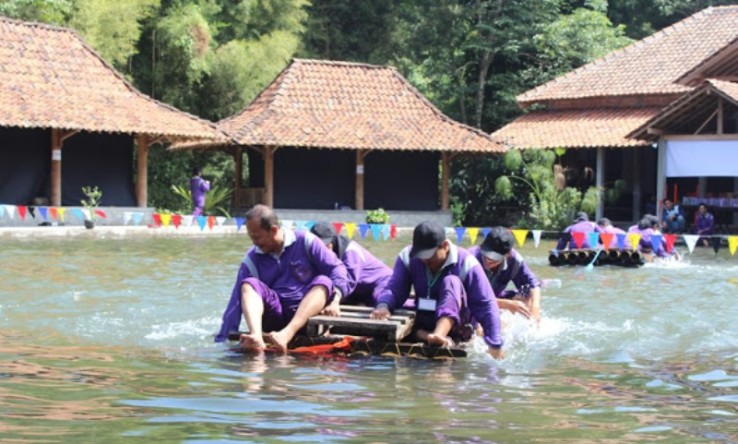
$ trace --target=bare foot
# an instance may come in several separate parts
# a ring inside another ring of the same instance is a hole
[[[270,344],[274,346],[279,352],[286,353],[288,350],[288,345],[291,339],[285,331],[281,330],[277,332],[272,332],[265,335],[265,340]]]
[[[446,336],[443,336],[432,333],[427,335],[427,343],[430,345],[446,346],[449,347],[455,345],[452,339]]]
[[[239,340],[241,347],[246,351],[259,351],[265,349],[266,345],[261,335],[241,334]]]
[[[417,339],[418,340],[422,342],[426,342],[428,338],[429,332],[423,329],[418,329],[415,334],[415,335]]]

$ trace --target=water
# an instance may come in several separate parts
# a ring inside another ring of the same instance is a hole
[[[647,265],[641,269],[548,267],[545,241],[537,250],[528,244],[521,252],[547,284],[543,296],[543,319],[538,329],[518,317],[506,316],[506,360],[497,362],[486,356],[478,343],[467,359],[450,362],[376,357],[355,359],[273,355],[243,356],[211,342],[235,278],[236,268],[249,242],[244,235],[204,238],[0,240],[0,442],[583,442],[738,442],[738,333],[734,306],[738,285],[738,259],[724,250],[698,249],[682,263]],[[368,242],[363,244],[390,264],[403,242]]]

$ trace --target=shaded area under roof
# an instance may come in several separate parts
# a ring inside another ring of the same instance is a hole
[[[172,139],[195,138],[225,141],[225,136],[216,129],[213,123],[183,112],[140,93],[109,65],[72,30],[42,24],[23,22],[0,17],[0,126],[28,128],[50,128],[96,132],[113,132],[156,135]]]
[[[724,99],[734,107],[738,107],[738,84],[721,80],[707,79],[699,87],[684,95],[647,121],[631,132],[627,136],[635,139],[648,140],[657,140],[661,134],[681,132],[696,132],[710,119],[715,115],[720,100]]]
[[[507,148],[484,132],[453,120],[443,114],[406,80],[395,68],[355,63],[315,60],[295,59],[250,105],[238,114],[220,121],[216,126],[231,138],[232,144],[246,146],[287,146],[313,148],[386,150],[414,150],[490,153],[504,153]],[[197,148],[223,148],[206,142],[175,144],[174,149]]]
[[[516,148],[586,148],[609,147],[631,147],[648,145],[646,142],[632,139],[626,139],[626,135],[658,113],[662,108],[601,108],[597,109],[550,111],[540,110],[521,116],[492,135]]]

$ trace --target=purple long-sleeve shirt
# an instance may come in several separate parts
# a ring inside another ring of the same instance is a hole
[[[226,340],[228,333],[239,329],[242,314],[241,303],[241,287],[245,279],[251,277],[258,279],[278,294],[281,303],[285,312],[294,312],[310,288],[310,284],[316,276],[327,276],[334,285],[328,289],[330,296],[336,287],[345,295],[348,290],[348,281],[346,267],[322,241],[310,233],[282,229],[284,233],[283,251],[279,254],[265,253],[255,245],[251,247],[242,260],[228,306],[224,312],[220,331],[215,340],[221,342]]]
[[[199,176],[194,176],[190,181],[190,186],[192,198],[193,206],[196,207],[203,207],[205,203],[205,196],[206,192],[210,190],[210,183]]]
[[[360,244],[351,240],[343,254],[342,261],[347,269],[347,288],[343,298],[344,300],[350,297],[365,300],[369,297],[373,301],[377,287],[383,288],[392,275],[392,270],[385,264],[374,256]]]
[[[698,213],[696,220],[696,234],[703,235],[710,235],[714,234],[715,222],[714,218],[712,214],[708,212],[703,215]]]
[[[535,275],[525,262],[523,257],[515,250],[511,249],[510,253],[494,272],[485,269],[485,274],[490,282],[495,295],[500,296],[511,281],[518,291],[522,291],[540,287],[541,283],[540,279]],[[483,259],[481,250],[479,246],[475,246],[468,249],[469,253],[475,257],[482,265]]]
[[[578,248],[573,237],[573,232],[581,232],[586,233],[595,232],[600,232],[600,228],[596,223],[589,221],[581,221],[573,224],[564,229],[562,233],[567,233],[571,235],[568,244],[568,249],[574,249]],[[563,250],[567,248],[567,236],[565,235],[560,238],[556,247],[557,250]],[[581,246],[582,249],[589,249],[591,247],[588,241],[588,236],[585,234],[583,242]]]
[[[610,225],[605,227],[600,227],[601,233],[612,233],[613,237],[609,245],[604,247],[612,249],[618,248],[618,235],[624,235],[628,234],[625,231],[615,226]],[[626,236],[623,245],[623,249],[631,249],[630,242]]]
[[[461,311],[472,316],[484,328],[484,341],[491,347],[501,347],[503,343],[501,329],[499,308],[496,302],[495,295],[480,263],[467,251],[451,244],[447,260],[443,265],[435,282],[449,275],[454,275],[459,277],[467,294],[467,301],[468,307],[461,307]],[[392,277],[388,285],[380,296],[377,305],[385,303],[390,311],[402,307],[409,295],[412,286],[417,296],[429,295],[434,299],[438,298],[438,286],[431,286],[429,292],[429,271],[424,262],[416,258],[410,259],[409,254],[411,246],[407,246],[400,252],[394,266]],[[471,318],[462,314],[461,319]]]

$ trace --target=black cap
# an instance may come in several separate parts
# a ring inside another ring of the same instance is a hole
[[[510,230],[503,227],[498,226],[492,228],[485,238],[480,247],[481,252],[492,260],[500,260],[498,256],[503,256],[510,252],[514,243],[514,238]]]
[[[610,219],[606,217],[601,217],[597,223],[597,225],[604,227],[611,226],[612,224],[612,223]]]
[[[410,251],[410,258],[416,257],[422,260],[429,259],[442,244],[446,239],[445,228],[436,222],[430,221],[424,221],[415,227],[413,234],[413,238],[412,247]]]
[[[588,221],[589,219],[587,213],[583,211],[581,211],[576,214],[574,221],[575,222]]]
[[[325,222],[317,222],[310,230],[313,234],[322,240],[326,245],[334,240],[337,235],[337,233],[333,225],[329,223]]]

